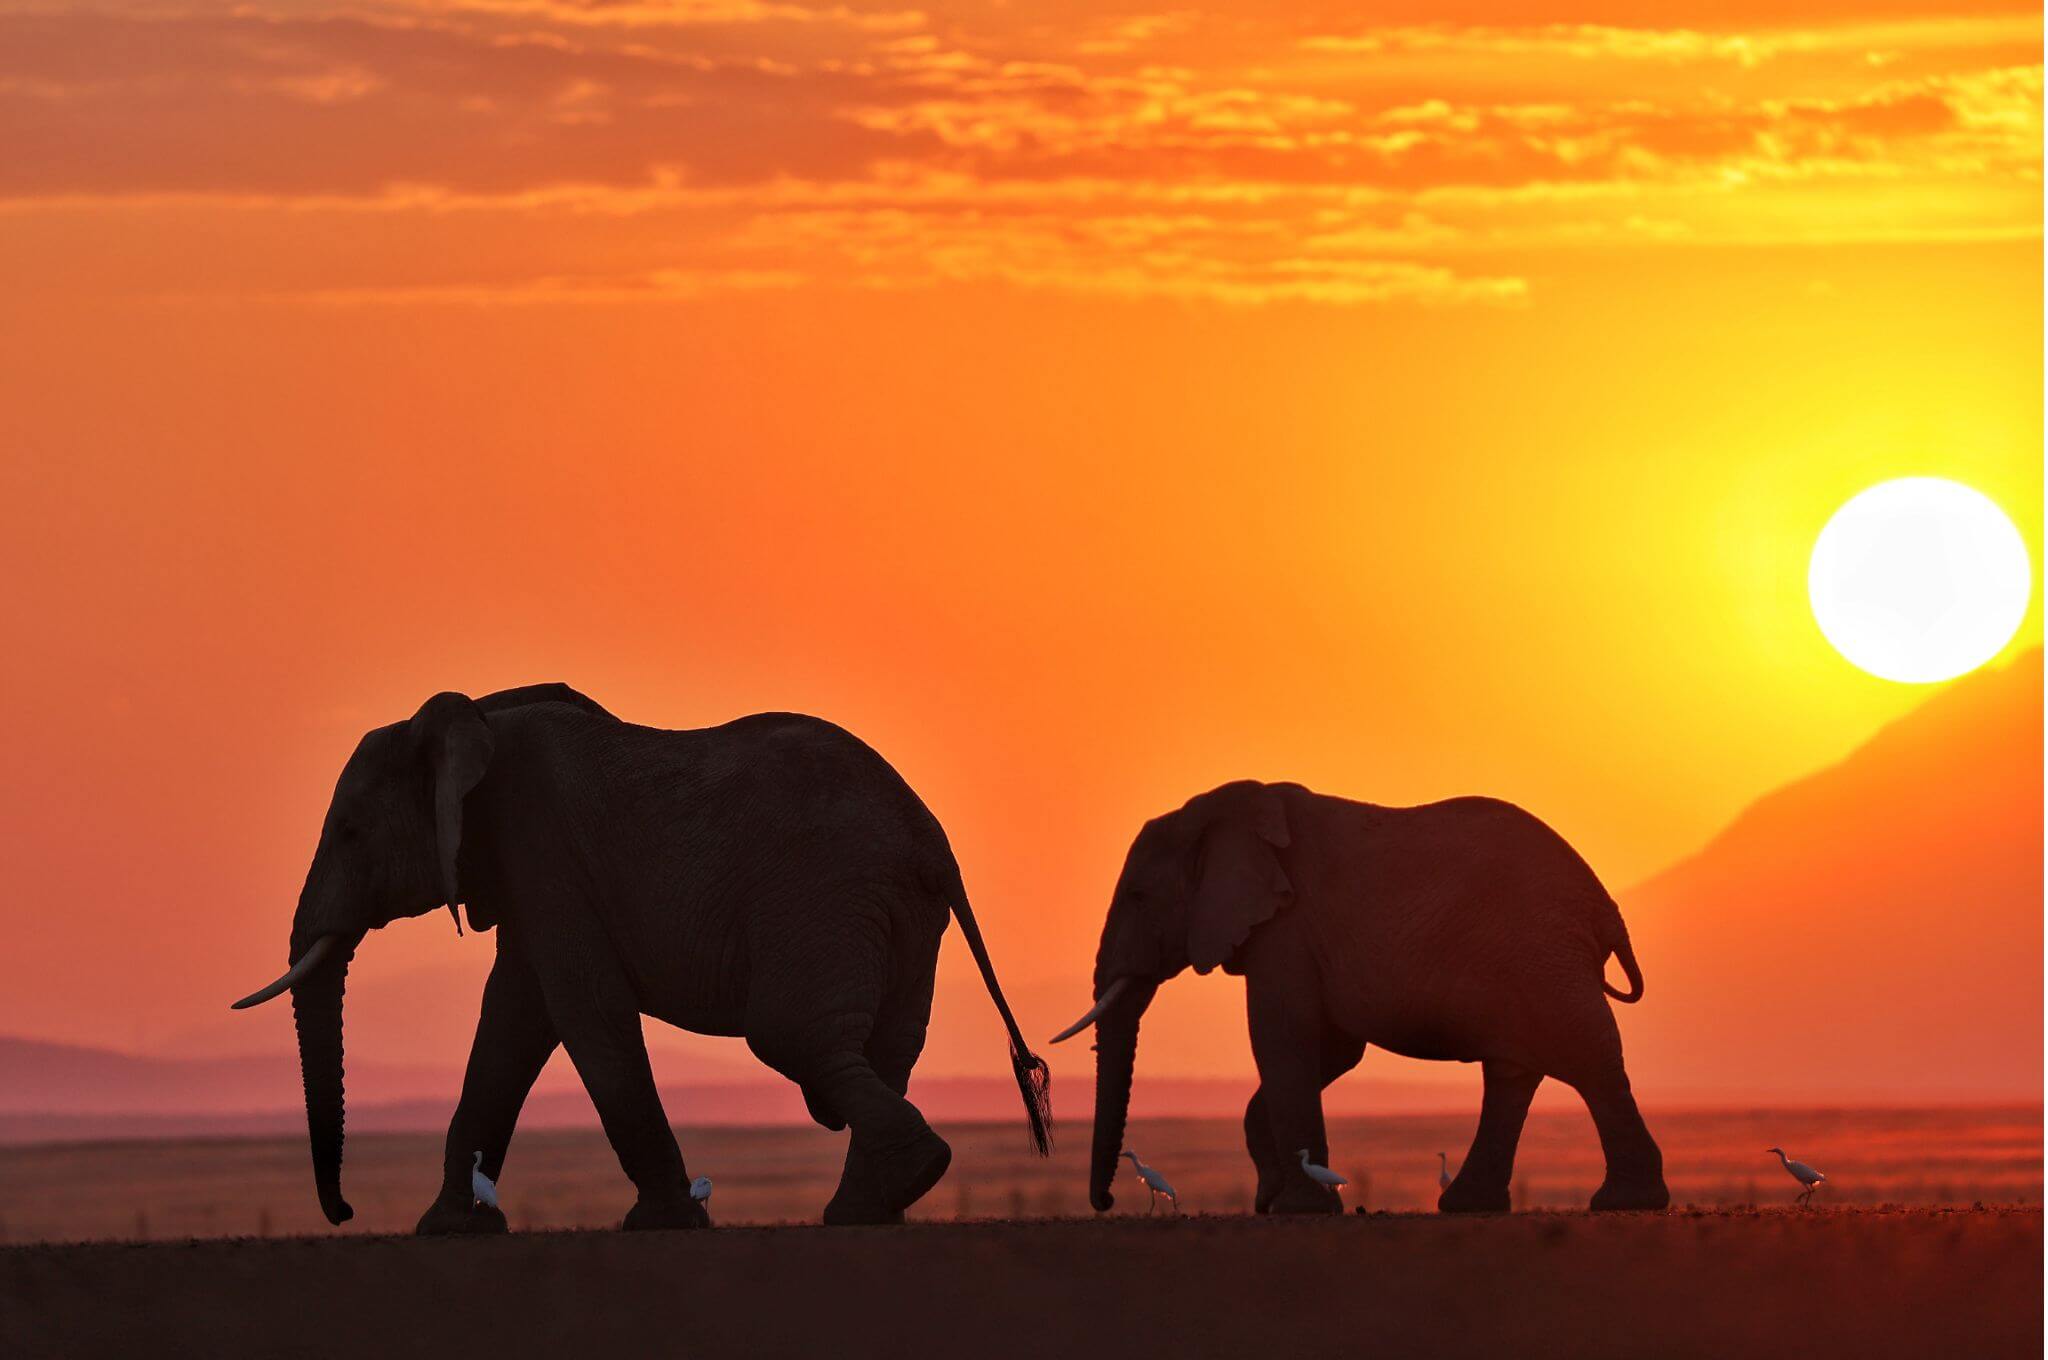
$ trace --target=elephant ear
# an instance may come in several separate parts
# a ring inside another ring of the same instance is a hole
[[[1258,925],[1271,918],[1292,898],[1293,888],[1275,852],[1291,844],[1284,806],[1274,789],[1257,785],[1250,791],[1249,805],[1220,816],[1204,834],[1199,874],[1190,903],[1188,922],[1188,960],[1197,972],[1205,974],[1221,964],[1230,972],[1229,961]]]
[[[439,879],[444,904],[454,914],[461,897],[457,868],[463,825],[463,803],[467,794],[480,782],[493,755],[494,739],[482,712],[470,698],[457,692],[443,692],[428,699],[411,721],[409,731],[415,749],[430,773]],[[491,922],[479,920],[473,907],[470,924],[479,929],[488,929]]]

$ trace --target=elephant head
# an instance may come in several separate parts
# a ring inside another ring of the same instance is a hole
[[[465,797],[484,778],[495,744],[480,704],[451,691],[430,698],[409,721],[373,730],[362,739],[340,774],[296,910],[289,942],[289,968],[278,980],[233,1004],[239,1010],[292,991],[316,1187],[323,1213],[336,1226],[353,1216],[339,1189],[344,1117],[342,1006],[346,969],[357,945],[370,929],[447,906],[452,914],[461,898],[457,874]]]
[[[1245,781],[1224,785],[1145,825],[1133,842],[1110,903],[1094,969],[1094,1007],[1053,1041],[1058,1042],[1096,1025],[1097,1089],[1090,1176],[1090,1204],[1104,1212],[1114,1204],[1109,1189],[1125,1130],[1139,1023],[1159,985],[1188,967],[1204,974],[1221,965],[1231,972],[1234,956],[1258,925],[1286,907],[1294,891],[1276,853],[1291,843],[1285,806],[1277,786]]]

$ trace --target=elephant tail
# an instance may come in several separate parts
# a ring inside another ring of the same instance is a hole
[[[1633,1004],[1643,998],[1644,982],[1641,970],[1632,948],[1628,933],[1616,910],[1614,914],[1614,934],[1607,942],[1609,950],[1619,962],[1630,984],[1631,990],[1625,994],[1611,986],[1603,975],[1602,986],[1607,995],[1624,1004]]]
[[[958,887],[950,896],[952,909],[989,993],[1008,1031],[1010,1061],[1025,1107],[1033,1147],[1040,1156],[1049,1155],[1052,1144],[1052,1119],[1050,1101],[1050,1076],[1048,1064],[1030,1051],[1001,989],[975,917],[963,889]],[[958,884],[957,869],[953,881]]]

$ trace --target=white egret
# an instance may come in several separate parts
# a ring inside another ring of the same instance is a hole
[[[1448,1191],[1454,1179],[1448,1169],[1446,1152],[1439,1152],[1440,1165],[1439,1186],[1441,1191]]]
[[[1309,1159],[1311,1150],[1304,1148],[1297,1151],[1303,1170],[1308,1177],[1321,1185],[1332,1188],[1348,1185],[1348,1180],[1325,1166],[1313,1163]]]
[[[495,1182],[481,1170],[482,1152],[477,1150],[474,1154],[471,1185],[474,1199],[481,1204],[495,1209],[499,1207]]]
[[[1125,1149],[1119,1155],[1129,1158],[1139,1179],[1152,1195],[1148,1207],[1148,1214],[1156,1209],[1157,1198],[1161,1195],[1166,1196],[1172,1204],[1176,1213],[1180,1212],[1176,1191],[1161,1173],[1141,1162],[1133,1150]]]
[[[1789,1159],[1781,1149],[1774,1147],[1766,1151],[1778,1155],[1784,1168],[1803,1188],[1796,1201],[1805,1204],[1827,1178],[1825,1174],[1802,1162]]]
[[[690,1187],[690,1196],[693,1201],[702,1202],[708,1201],[713,1191],[713,1181],[710,1177],[700,1176],[693,1180]]]

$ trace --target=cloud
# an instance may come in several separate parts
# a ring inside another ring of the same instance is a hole
[[[1937,16],[1877,22],[1860,21],[1805,28],[1762,28],[1745,31],[1634,27],[1581,23],[1558,23],[1520,27],[1443,24],[1383,27],[1350,34],[1318,34],[1300,39],[1301,46],[1308,51],[1369,56],[1420,54],[1501,59],[1682,63],[1715,62],[1752,66],[1787,55],[1820,53],[1885,54],[1903,50],[2038,45],[2042,26],[2038,13]]]
[[[700,181],[855,172],[884,142],[828,115],[832,102],[856,96],[859,78],[790,67],[761,54],[585,44],[550,34],[484,34],[439,26],[352,17],[291,19],[246,14],[221,17],[143,18],[108,15],[0,17],[0,195],[157,191],[375,193],[392,181],[432,182],[503,191],[570,178],[633,182],[662,165],[686,165]]]
[[[633,29],[680,29],[788,24],[836,26],[869,33],[892,33],[921,28],[928,16],[917,10],[863,11],[840,5],[813,7],[773,0],[620,0],[616,3],[590,0],[386,0],[389,7],[445,16],[488,16],[578,27]]]
[[[545,305],[685,301],[721,292],[829,286],[902,289],[972,283],[1237,305],[1277,302],[1519,305],[1531,297],[1527,268],[1480,257],[1616,241],[1666,248],[1765,240],[2008,239],[2040,231],[2041,91],[2037,13],[1740,31],[1696,27],[1393,25],[1346,35],[1306,34],[1289,21],[1191,11],[1104,17],[1063,32],[1040,21],[984,13],[933,23],[922,11],[709,0],[580,4],[562,0],[395,0],[348,11],[307,0],[291,9],[0,14],[0,213],[226,213],[250,220],[377,212],[450,242],[524,221],[608,262],[604,275],[570,276],[528,244],[487,279],[355,277],[280,292],[323,305]],[[1174,66],[1140,55],[1170,42]]]
[[[351,287],[238,295],[170,294],[163,301],[188,304],[264,302],[341,309],[402,306],[511,307],[658,304],[697,300],[713,293],[779,291],[802,286],[805,276],[789,270],[716,270],[669,268],[615,276],[548,276],[494,283]]]
[[[1344,306],[1397,302],[1427,305],[1518,305],[1528,300],[1528,284],[1519,277],[1462,273],[1448,266],[1378,258],[1359,258],[1317,247],[1298,251],[1274,224],[1193,213],[1097,216],[1083,221],[1043,213],[993,214],[978,211],[820,210],[763,215],[752,222],[744,239],[750,247],[795,249],[838,256],[858,287],[892,289],[993,282],[1034,289],[1130,299],[1171,299],[1253,307],[1294,301]]]
[[[1437,26],[1381,29],[1350,35],[1317,35],[1300,40],[1305,50],[1349,54],[1447,53],[1518,58],[1545,57],[1554,58],[1677,61],[1725,60],[1751,66],[1775,50],[1741,34],[1717,35],[1686,29],[1643,29],[1584,24],[1559,24],[1527,29]]]
[[[1076,44],[1076,53],[1084,55],[1107,55],[1128,53],[1151,44],[1161,38],[1186,32],[1198,23],[1201,16],[1197,11],[1185,10],[1158,14],[1128,16],[1096,22]]]
[[[1907,162],[1968,127],[1978,153],[2038,158],[2039,82],[1985,83],[1985,70],[1895,80],[1862,74],[1863,94],[1806,98],[1675,90],[1665,98],[1483,103],[1466,96],[1390,102],[1292,82],[1278,69],[1256,82],[1174,68],[1095,72],[1082,60],[1023,59],[967,50],[924,32],[863,47],[864,62],[755,47],[587,43],[582,34],[477,32],[438,24],[344,17],[286,18],[247,11],[226,17],[0,15],[0,128],[14,153],[0,164],[0,194],[159,191],[376,193],[396,181],[500,192],[573,180],[633,184],[674,169],[701,185],[795,178],[862,180],[882,161],[915,161],[982,179],[1234,179],[1255,183],[1361,182],[1402,188],[1626,177],[1712,158],[1786,159],[1821,152],[1840,160]],[[1637,53],[1693,51],[1703,34],[1578,27],[1540,29],[1515,41],[1571,52],[1588,45]],[[1389,30],[1373,42],[1502,43],[1502,30]],[[685,4],[671,17],[766,12],[774,6]]]

